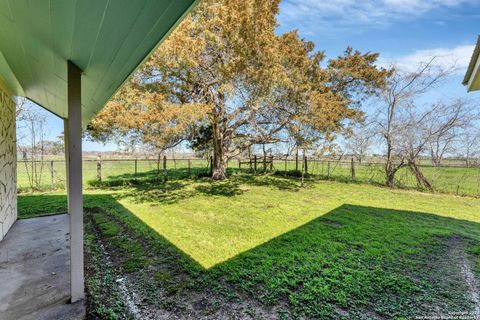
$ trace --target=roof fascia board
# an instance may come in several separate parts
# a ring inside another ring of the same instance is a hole
[[[479,76],[480,70],[480,56],[477,55],[475,65],[471,74],[468,80],[467,89],[468,87],[468,92],[474,91],[475,90],[479,90],[480,88],[472,88],[473,85]]]

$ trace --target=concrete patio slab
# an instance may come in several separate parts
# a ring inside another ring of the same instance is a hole
[[[22,220],[17,221],[0,244],[0,320],[55,319],[83,319],[85,315],[85,307],[83,303],[69,304],[70,286],[70,274],[69,215],[60,215]]]

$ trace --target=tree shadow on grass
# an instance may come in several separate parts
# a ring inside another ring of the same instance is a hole
[[[181,316],[183,310],[193,310],[200,317],[211,311],[200,305],[197,309],[185,308],[223,295],[239,297],[241,303],[258,306],[253,311],[260,318],[273,310],[279,310],[292,317],[323,318],[412,318],[416,316],[448,314],[453,310],[473,311],[473,305],[455,251],[451,251],[450,238],[459,239],[465,255],[480,258],[480,250],[469,250],[480,246],[480,224],[426,213],[402,211],[345,204],[299,227],[293,227],[290,231],[260,240],[257,245],[226,259],[220,258],[216,264],[206,269],[198,259],[202,252],[185,252],[172,237],[167,238],[120,204],[112,195],[85,195],[85,205],[88,217],[90,208],[97,208],[92,213],[106,216],[105,221],[113,221],[121,232],[108,235],[108,241],[117,239],[121,245],[125,239],[140,249],[144,263],[133,266],[133,272],[163,290],[167,287],[168,297],[175,306],[172,310]],[[29,207],[29,214],[43,213],[54,204],[66,207],[66,197],[59,195],[23,196],[19,196],[19,213]],[[224,315],[246,309],[232,309],[226,297],[218,307]],[[131,262],[125,249],[119,248],[117,266],[122,270],[123,263]],[[196,243],[202,243],[202,232],[188,236]],[[152,308],[158,307],[154,302]]]
[[[118,198],[121,199],[127,198],[131,199],[136,203],[167,204],[174,204],[186,199],[193,197],[199,194],[210,196],[219,196],[230,197],[242,194],[243,192],[238,183],[231,181],[214,182],[198,180],[194,184],[186,180],[177,180],[164,182],[160,181],[149,182],[145,182],[141,184],[132,186],[126,191],[119,193]]]
[[[295,191],[299,191],[300,189],[299,181],[297,180],[286,177],[279,177],[268,175],[261,175],[257,176],[249,175],[239,175],[234,178],[240,183],[252,186],[272,187],[281,190]]]
[[[126,191],[123,191],[117,195],[119,199],[130,198],[136,203],[156,203],[173,204],[190,197],[194,196],[195,192],[186,188],[189,184],[179,181],[169,181],[165,182],[156,181],[152,182],[145,182],[141,184],[133,186]]]
[[[298,179],[294,179],[288,176],[281,176],[273,174],[266,174],[254,175],[241,169],[227,168],[228,181],[238,182],[253,185],[274,187],[283,190],[288,190],[297,191],[299,187]],[[92,187],[109,187],[137,185],[141,185],[147,183],[163,183],[164,179],[163,171],[159,172],[156,170],[152,170],[135,174],[128,173],[117,175],[111,175],[102,181],[94,180],[88,182]],[[180,181],[209,181],[210,176],[209,171],[204,168],[192,168],[190,172],[184,168],[168,170],[167,180]]]
[[[136,203],[142,203],[147,202],[153,204],[173,204],[192,197],[198,194],[209,196],[217,196],[232,197],[241,195],[249,190],[248,186],[272,187],[280,190],[299,191],[300,189],[298,182],[287,178],[280,178],[267,175],[254,176],[250,175],[231,175],[227,180],[221,181],[213,181],[209,178],[187,178],[164,181],[146,173],[142,179],[129,179],[127,175],[123,175],[112,177],[112,180],[101,181],[93,181],[89,183],[98,189],[113,190],[121,190],[118,197],[123,198],[130,198]]]
[[[199,193],[210,196],[221,196],[230,197],[239,195],[243,194],[245,190],[242,190],[241,186],[239,181],[233,180],[225,180],[227,181],[213,182],[205,182],[197,186],[195,186],[195,190]]]
[[[126,173],[115,175],[109,175],[101,182],[93,180],[89,182],[92,186],[104,186],[136,184],[146,182],[163,181],[165,177],[163,168],[159,170],[153,170],[138,172],[137,174],[133,173]],[[179,168],[175,169],[171,168],[167,169],[167,180],[193,180],[211,177],[209,168],[199,167],[189,169],[187,168]],[[230,168],[226,170],[229,176],[234,174],[237,170]]]

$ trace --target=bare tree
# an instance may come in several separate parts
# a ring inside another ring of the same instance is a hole
[[[405,155],[401,147],[402,135],[405,134],[405,109],[412,105],[412,102],[436,86],[450,74],[453,69],[445,70],[433,64],[435,57],[428,61],[428,62],[421,64],[417,70],[413,72],[402,72],[401,70],[395,69],[392,74],[380,97],[380,103],[374,121],[375,133],[383,142],[385,146],[386,157],[385,164],[386,184],[390,187],[394,187],[395,176],[398,171],[407,165]]]
[[[27,99],[22,97],[18,97],[16,100],[16,116],[18,120],[22,115],[28,104],[28,100]]]
[[[45,153],[45,146],[47,131],[46,123],[47,119],[46,115],[33,105],[22,99],[19,103],[19,107],[17,110],[17,122],[18,126],[17,131],[17,138],[18,144],[17,148],[23,153],[25,159],[24,164],[30,187],[33,189],[38,189],[41,187],[43,174],[45,165],[44,161]]]
[[[429,142],[430,155],[433,166],[440,165],[445,155],[453,154],[458,146],[458,143],[473,132],[475,131],[474,124],[478,117],[478,113],[473,105],[462,99],[458,99],[448,104],[440,104],[434,108],[436,112],[432,119],[431,127],[429,131],[430,135]]]
[[[437,163],[441,159],[461,130],[468,128],[476,117],[476,113],[472,105],[462,100],[457,100],[450,103],[439,102],[434,104],[419,106],[413,103],[405,107],[400,115],[402,122],[401,130],[398,133],[400,138],[398,142],[398,150],[405,164],[415,176],[418,187],[433,190],[433,185],[423,173],[418,165],[419,159],[422,155],[427,155],[432,152],[431,145],[435,146],[434,150],[439,152],[435,154]]]
[[[468,130],[464,130],[459,136],[455,144],[454,150],[456,151],[456,154],[459,158],[464,159],[466,167],[470,167],[472,160],[480,156],[480,131],[478,127],[471,126]]]
[[[360,163],[364,160],[367,154],[371,148],[373,144],[374,140],[374,133],[372,127],[369,123],[364,121],[359,123],[354,126],[351,133],[347,137],[345,145],[347,152],[351,153]]]

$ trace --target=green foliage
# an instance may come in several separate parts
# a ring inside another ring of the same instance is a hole
[[[124,270],[128,273],[130,273],[143,268],[148,264],[148,260],[142,257],[133,257],[128,259],[123,262],[123,266]]]
[[[116,224],[109,221],[108,217],[100,213],[93,215],[93,219],[95,223],[105,237],[111,237],[115,236],[119,233],[120,229],[119,228]]]
[[[213,142],[213,132],[211,126],[201,126],[195,133],[192,137],[189,145],[192,150],[201,154],[210,155],[213,147],[212,140]]]

